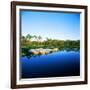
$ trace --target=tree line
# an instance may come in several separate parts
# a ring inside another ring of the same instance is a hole
[[[69,49],[67,48],[71,49],[75,48],[80,49],[80,40],[60,40],[52,39],[47,37],[45,38],[47,39],[42,41],[43,38],[40,36],[33,35],[27,34],[26,36],[22,36],[21,39],[21,48],[30,48],[28,49],[35,48],[54,48],[65,49]],[[34,40],[33,41],[33,39],[34,39]]]

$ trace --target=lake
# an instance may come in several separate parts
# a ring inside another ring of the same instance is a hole
[[[60,51],[44,55],[34,55],[33,57],[33,55],[21,57],[21,78],[37,78],[52,77],[62,77],[66,76],[64,77],[69,76],[79,76],[80,74],[80,51],[71,51],[73,50],[69,51],[63,50],[64,51]]]

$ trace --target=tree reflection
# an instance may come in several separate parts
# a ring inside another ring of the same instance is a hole
[[[41,57],[43,55],[48,55],[56,52],[52,52],[44,54],[34,54],[27,52],[26,51],[24,55],[21,56],[23,57],[27,57],[29,59],[33,58],[34,56],[34,58],[37,57]],[[59,52],[64,51],[69,52],[71,51],[78,52],[81,50],[79,48],[64,48],[58,51]]]

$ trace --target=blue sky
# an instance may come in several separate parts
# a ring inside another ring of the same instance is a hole
[[[39,11],[41,12],[37,11],[39,12],[35,11],[23,11],[22,9],[21,14],[21,18],[22,22],[21,20],[22,35],[26,36],[28,34],[33,35],[42,36],[43,40],[44,39],[47,37],[52,39],[65,40],[79,40],[80,38],[80,13],[72,13],[58,12],[60,13],[52,12],[43,12]]]

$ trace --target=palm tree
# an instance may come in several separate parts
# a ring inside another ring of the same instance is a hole
[[[25,36],[21,36],[21,40],[25,40]]]
[[[37,42],[37,36],[35,35],[34,34],[33,39],[34,37]]]
[[[38,38],[39,44],[41,44],[42,37],[39,35]]]
[[[52,43],[52,39],[47,37],[46,36],[46,40],[48,45]]]
[[[27,40],[25,36],[21,36],[21,42],[25,42],[23,43],[27,42]]]
[[[34,35],[33,37],[35,38],[39,46],[39,43],[42,38],[39,34],[39,36]]]
[[[25,36],[21,36],[21,45],[24,46],[27,44],[27,40]]]
[[[39,35],[38,38],[40,42],[42,38],[42,37]]]
[[[27,40],[31,41],[32,37],[30,34],[27,34],[26,37]]]

